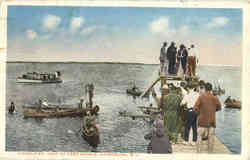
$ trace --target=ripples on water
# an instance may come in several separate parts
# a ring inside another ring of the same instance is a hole
[[[153,101],[135,99],[125,94],[126,89],[134,82],[141,88],[147,88],[152,81],[156,79],[158,70],[158,65],[136,65],[114,64],[57,64],[19,63],[11,63],[7,65],[6,103],[10,105],[10,101],[14,101],[17,107],[18,112],[13,115],[6,114],[6,151],[29,151],[86,152],[91,151],[91,147],[82,139],[79,133],[81,122],[81,118],[39,119],[23,119],[22,108],[23,104],[31,104],[38,100],[42,96],[52,103],[57,103],[60,98],[63,103],[72,104],[76,104],[80,97],[84,95],[84,85],[91,82],[95,84],[95,91],[94,102],[102,107],[97,121],[100,126],[100,133],[101,143],[98,147],[98,151],[103,152],[136,152],[145,153],[149,141],[144,140],[144,135],[151,130],[149,123],[140,119],[133,120],[130,118],[119,117],[119,111],[127,110],[127,111],[140,114],[140,112],[136,106],[147,104]],[[241,149],[241,110],[224,109],[217,113],[217,125],[216,134],[222,142],[228,146],[233,153],[240,153]],[[228,67],[216,67],[212,69],[209,67],[200,67],[198,72],[201,78],[211,82],[215,82],[215,78],[220,80],[222,87],[226,89],[226,95],[219,97],[222,103],[225,99],[229,94],[236,98],[240,98],[241,88],[240,76],[241,76],[240,68]],[[59,70],[62,72],[63,84],[30,85],[16,84],[15,79],[21,74],[34,71],[41,72],[53,72]]]

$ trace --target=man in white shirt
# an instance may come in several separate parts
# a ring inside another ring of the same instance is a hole
[[[197,50],[196,50],[194,45],[192,44],[188,51],[188,75],[192,77],[196,76],[196,67],[199,61],[198,60],[198,54]]]
[[[188,90],[188,94],[184,95],[184,96],[182,100],[181,105],[186,105],[187,109],[186,114],[185,112],[185,117],[186,121],[185,124],[184,141],[185,139],[184,144],[186,144],[187,146],[189,139],[189,135],[190,129],[192,126],[193,134],[193,142],[192,140],[191,145],[195,145],[195,144],[197,140],[197,114],[194,110],[193,108],[199,96],[199,93],[195,91],[195,84],[190,84],[187,86]]]

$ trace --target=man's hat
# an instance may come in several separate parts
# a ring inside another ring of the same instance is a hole
[[[187,88],[193,89],[194,88],[198,87],[200,85],[196,82],[191,82],[187,84]]]

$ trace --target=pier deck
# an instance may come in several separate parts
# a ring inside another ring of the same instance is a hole
[[[173,153],[197,153],[196,148],[196,146],[186,145],[183,144],[183,140],[184,141],[181,137],[180,140],[177,144],[174,144],[172,145],[173,149]],[[215,136],[214,145],[213,153],[224,154],[229,154],[233,153]],[[208,153],[207,145],[208,141],[206,140],[204,141],[202,141],[201,153]]]

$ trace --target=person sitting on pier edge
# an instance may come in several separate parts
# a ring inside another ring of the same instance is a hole
[[[160,58],[159,56],[160,64],[160,73],[166,75],[166,74],[168,71],[168,62],[166,50],[168,49],[166,49],[167,45],[167,42],[164,42],[162,47],[160,51]]]
[[[196,67],[198,63],[198,54],[196,50],[194,45],[192,43],[191,47],[188,52],[188,75],[192,77],[195,77],[196,75]]]
[[[217,96],[214,96],[212,93],[212,84],[208,83],[205,84],[206,93],[200,95],[197,101],[196,101],[194,109],[198,114],[198,132],[197,147],[197,151],[198,153],[201,152],[201,146],[202,136],[206,134],[204,133],[208,133],[208,153],[212,153],[213,151],[214,144],[214,140],[216,124],[216,112],[220,110],[221,110],[221,104]]]
[[[150,139],[150,142],[147,149],[149,154],[150,153],[163,154],[172,153],[172,146],[169,139],[169,136],[168,136],[164,127],[164,122],[162,120],[158,120],[156,124],[156,129],[152,132],[153,133],[144,138],[146,139]]]
[[[194,106],[199,96],[199,93],[195,91],[196,84],[195,86],[194,82],[193,84],[190,84],[186,87],[188,87],[188,94],[184,96],[184,97],[182,100],[181,105],[186,105],[187,111],[186,109],[185,116],[185,126],[184,139],[184,143],[186,146],[189,142],[189,135],[191,127],[192,127],[193,135],[193,141],[189,143],[194,146],[197,140],[197,114],[194,110]]]
[[[9,108],[9,113],[12,114],[14,113],[15,109],[15,107],[14,102],[11,102],[11,104]]]
[[[172,41],[170,47],[168,47],[167,52],[167,57],[169,61],[168,73],[171,74],[175,74],[175,66],[176,60],[177,48],[175,47],[175,43],[173,42]]]

